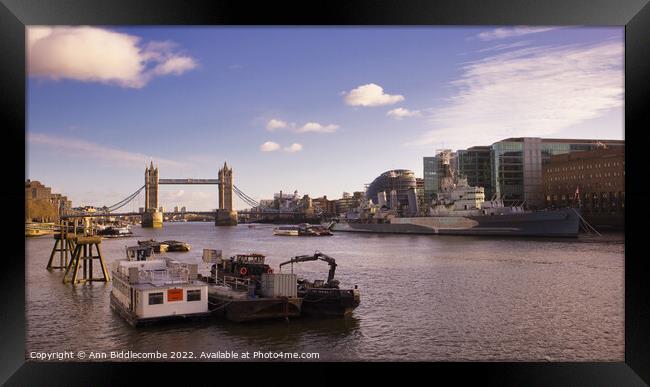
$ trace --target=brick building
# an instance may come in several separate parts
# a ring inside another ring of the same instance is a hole
[[[335,214],[336,212],[336,201],[334,200],[329,200],[326,195],[322,197],[312,199],[312,203],[314,207],[316,207],[320,209],[324,212],[330,214]]]
[[[44,185],[38,181],[32,181],[28,179],[25,183],[26,217],[26,221],[36,221],[47,222],[56,221],[66,211],[71,209],[72,205],[66,196],[51,192],[51,188]]]
[[[543,166],[543,177],[545,204],[550,207],[565,207],[569,206],[580,207],[585,218],[596,226],[617,228],[622,227],[624,220],[625,196],[625,160],[624,147],[604,148],[599,149],[552,156],[548,163]]]

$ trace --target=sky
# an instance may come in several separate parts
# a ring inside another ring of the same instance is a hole
[[[144,170],[151,160],[159,167],[161,178],[215,178],[225,161],[233,168],[235,185],[255,200],[271,198],[278,191],[340,198],[342,193],[361,190],[384,170],[409,168],[422,178],[423,157],[435,155],[437,149],[462,149],[477,145],[488,145],[509,137],[624,139],[624,31],[622,27],[380,27],[267,28],[235,27],[66,27],[30,26],[27,30],[27,83],[26,178],[40,181],[80,205],[111,206],[144,185]],[[161,186],[158,201],[166,208],[185,206],[193,211],[217,208],[217,186]],[[136,211],[145,202],[142,194],[124,209]],[[234,200],[237,210],[247,207],[241,199]]]

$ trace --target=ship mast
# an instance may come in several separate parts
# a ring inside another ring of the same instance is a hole
[[[439,192],[449,192],[454,188],[455,184],[455,173],[451,166],[451,162],[452,154],[451,150],[441,150],[438,154],[440,161],[442,174],[439,178]]]

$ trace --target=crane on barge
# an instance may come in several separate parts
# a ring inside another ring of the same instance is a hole
[[[329,270],[327,281],[319,280],[310,281],[302,279],[297,280],[297,291],[298,297],[303,299],[302,310],[302,314],[311,315],[349,316],[360,303],[360,292],[356,284],[353,289],[339,289],[339,281],[334,279],[336,269],[337,265],[335,259],[321,252],[317,251],[312,255],[300,255],[280,264],[280,271],[283,265],[291,264],[293,273],[293,264],[303,262],[320,260],[326,262],[329,266]]]
[[[336,269],[337,265],[335,259],[317,250],[313,255],[303,255],[297,256],[279,265],[280,268],[287,264],[292,264],[292,273],[293,271],[293,264],[303,262],[320,260],[325,261],[330,267],[328,274],[327,282],[325,283],[326,287],[333,288],[338,288],[339,281],[334,279]]]

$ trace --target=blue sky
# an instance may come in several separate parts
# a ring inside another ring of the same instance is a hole
[[[522,136],[623,139],[623,29],[619,27],[589,28],[516,27],[374,28],[180,28],[29,27],[28,32],[27,176],[71,197],[73,204],[111,205],[142,186],[144,170],[150,159],[159,165],[162,178],[214,178],[225,160],[234,168],[236,186],[256,199],[269,198],[279,189],[338,199],[342,192],[360,190],[381,172],[394,168],[410,168],[422,177],[422,157],[432,155],[440,148],[460,149],[475,145],[488,145],[505,137]],[[216,187],[162,186],[160,198],[163,207],[184,206],[201,211],[216,208]]]

